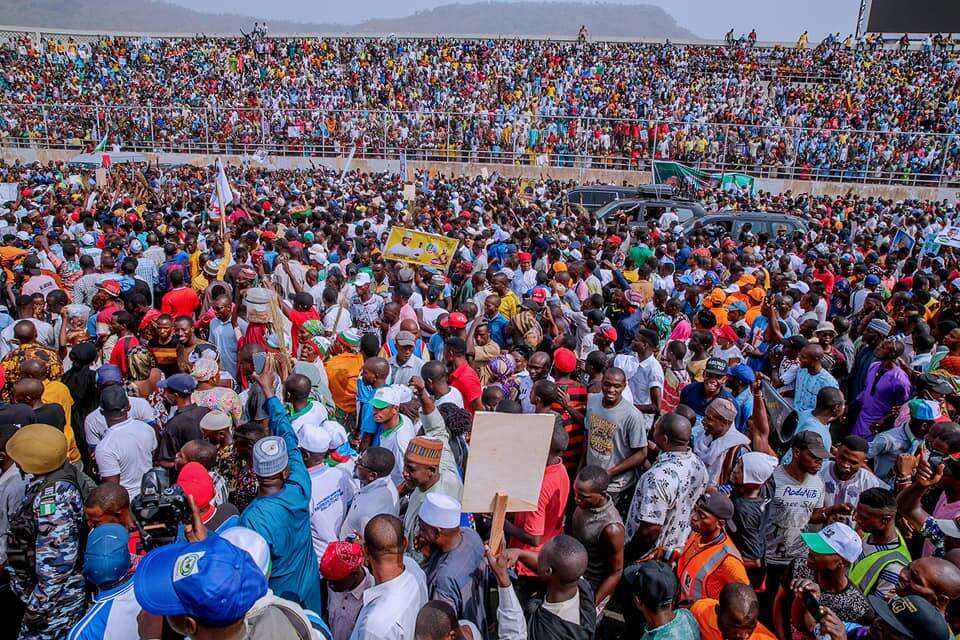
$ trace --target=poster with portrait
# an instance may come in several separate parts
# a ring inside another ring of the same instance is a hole
[[[938,245],[960,248],[960,226],[952,225],[946,227],[936,235],[936,241]]]
[[[456,254],[459,240],[440,235],[426,233],[396,226],[391,228],[383,253],[385,259],[427,266],[437,269],[447,270]]]

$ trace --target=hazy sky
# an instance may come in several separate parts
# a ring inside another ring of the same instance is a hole
[[[844,35],[854,30],[860,0],[619,0],[625,3],[654,4],[662,7],[677,20],[680,25],[704,38],[720,38],[731,27],[744,32],[755,26],[761,40],[794,40],[803,29],[808,29],[814,39],[821,37],[830,31],[842,31]],[[177,4],[208,12],[229,12],[280,19],[319,23],[329,22],[354,23],[370,18],[388,18],[404,16],[415,11],[450,3],[456,0],[357,0],[353,2],[334,0],[272,0],[268,3],[258,0],[171,0]],[[578,25],[571,25],[572,33]]]

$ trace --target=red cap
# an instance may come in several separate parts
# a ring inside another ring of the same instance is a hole
[[[178,476],[177,485],[181,487],[185,494],[192,497],[198,509],[202,511],[208,508],[215,495],[214,483],[208,471],[199,462],[188,462],[181,470]]]
[[[457,312],[453,312],[440,322],[440,325],[445,328],[464,329],[467,323],[467,318],[463,313]]]
[[[607,326],[605,327],[599,327],[601,335],[612,341],[616,341],[618,336],[617,332],[615,328],[611,326]]]
[[[721,327],[715,327],[713,331],[715,338],[726,338],[732,342],[736,342],[739,339],[734,329],[729,325],[725,325]]]
[[[261,238],[271,240],[276,239],[276,234],[272,231],[268,230],[261,233]]]
[[[119,282],[115,280],[106,280],[97,285],[99,289],[103,290],[109,294],[114,297],[119,297],[121,289]]]
[[[519,261],[524,262],[530,262],[532,261],[532,257],[530,253],[524,252],[520,252],[519,251],[518,256]]]
[[[608,242],[609,242],[614,245],[618,246],[623,243],[622,242],[622,238],[621,238],[617,235],[613,235],[608,238]]]
[[[320,572],[325,579],[335,581],[344,579],[363,565],[364,553],[362,544],[342,541],[335,541],[328,544],[320,561]]]
[[[573,351],[564,347],[560,347],[554,353],[554,366],[557,371],[561,373],[571,373],[576,369],[577,363],[577,359]]]
[[[545,289],[541,288],[534,288],[530,294],[530,299],[540,304],[544,304],[547,299],[547,293]]]
[[[134,223],[138,221],[139,217],[136,213],[132,212],[131,212],[126,215],[126,221],[129,223]]]

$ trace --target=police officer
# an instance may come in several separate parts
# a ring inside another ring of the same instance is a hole
[[[11,516],[8,538],[8,570],[13,591],[23,602],[25,609],[19,636],[20,640],[53,640],[63,638],[84,614],[85,588],[80,562],[86,529],[83,504],[86,496],[92,488],[93,482],[67,460],[67,442],[63,432],[49,425],[31,424],[23,427],[11,437],[6,446],[7,454],[28,477],[24,497],[19,510]]]

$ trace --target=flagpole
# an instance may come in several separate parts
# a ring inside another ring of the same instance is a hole
[[[217,191],[218,206],[220,210],[220,226],[221,242],[225,241],[226,226],[225,215],[225,200],[224,195],[222,192],[219,176],[220,173],[223,169],[220,159],[217,159],[217,174],[215,180],[215,187]]]

